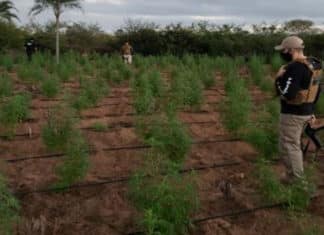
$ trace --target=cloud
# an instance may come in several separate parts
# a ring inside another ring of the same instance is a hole
[[[126,0],[85,0],[85,2],[92,3],[104,3],[114,5],[124,5],[126,2]]]
[[[155,23],[163,25],[173,22],[181,22],[185,24],[189,24],[193,21],[207,20],[217,24],[231,23],[242,24],[269,22],[280,22],[297,18],[311,19],[317,23],[324,23],[324,6],[321,0],[298,0],[290,1],[274,0],[270,1],[262,0],[162,0],[87,0],[83,1],[84,14],[76,11],[66,11],[62,17],[63,21],[83,21],[91,23],[97,23],[107,31],[112,31],[116,29],[128,18],[138,18],[157,22]],[[26,15],[33,4],[33,0],[13,0],[19,10],[19,15],[23,23],[29,22],[30,18]],[[51,12],[47,12],[35,18],[35,20],[43,23],[49,20],[53,20],[53,16]]]

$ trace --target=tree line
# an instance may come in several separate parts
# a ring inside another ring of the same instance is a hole
[[[324,33],[321,29],[317,29],[312,21],[299,19],[286,22],[282,26],[265,24],[252,25],[248,28],[238,25],[216,25],[203,21],[187,26],[180,24],[170,24],[164,27],[151,22],[144,22],[140,20],[127,20],[121,28],[110,34],[103,31],[98,25],[82,23],[67,24],[59,20],[64,9],[81,9],[81,0],[35,0],[35,3],[29,14],[38,14],[48,8],[53,9],[55,21],[44,25],[33,23],[20,27],[16,26],[12,20],[17,18],[14,6],[8,1],[3,1],[7,7],[3,9],[8,13],[1,13],[2,2],[0,0],[0,32],[0,50],[13,49],[22,49],[23,41],[32,36],[40,45],[43,50],[48,50],[56,54],[57,60],[59,59],[59,51],[75,50],[81,53],[118,53],[121,45],[128,40],[133,46],[135,53],[145,55],[161,55],[170,54],[180,56],[187,54],[206,54],[212,56],[248,56],[254,54],[270,55],[274,53],[273,46],[279,43],[284,36],[291,34],[300,35],[305,41],[307,53],[320,58],[324,57]]]

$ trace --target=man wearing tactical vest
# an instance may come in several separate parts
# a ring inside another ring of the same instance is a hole
[[[283,181],[287,183],[292,183],[297,179],[302,178],[304,173],[303,162],[303,154],[301,148],[301,136],[307,122],[315,122],[314,107],[319,97],[320,92],[319,81],[322,69],[321,62],[314,58],[304,56],[304,43],[302,39],[296,36],[289,36],[283,40],[281,44],[275,47],[275,50],[279,51],[282,58],[287,64],[278,71],[275,84],[277,93],[281,99],[281,110],[279,132],[279,151],[286,167],[286,175]]]
[[[122,46],[121,51],[123,59],[126,64],[132,64],[132,57],[133,49],[131,45],[127,42]]]

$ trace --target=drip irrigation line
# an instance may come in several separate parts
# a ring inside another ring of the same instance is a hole
[[[249,209],[245,209],[234,211],[216,214],[208,217],[202,218],[198,218],[191,221],[195,224],[198,224],[212,220],[229,217],[233,217],[242,215],[246,214],[250,214],[261,210],[271,209],[281,207],[287,206],[288,202],[282,202],[280,203],[269,204],[267,205],[261,206]]]
[[[265,205],[257,206],[253,208],[243,209],[234,211],[230,211],[221,213],[219,213],[206,217],[200,218],[196,218],[190,221],[196,225],[213,220],[226,218],[229,217],[235,217],[254,213],[259,211],[277,208],[281,208],[285,207],[289,205],[289,203],[285,201],[286,202],[281,202],[270,204]],[[137,231],[135,232],[127,233],[127,235],[143,235],[146,233],[142,231]],[[321,196],[322,195],[318,195],[317,196],[313,196],[312,195],[311,200],[313,200],[316,198]],[[318,188],[322,187],[324,186],[318,186],[320,187]]]
[[[14,194],[18,196],[25,196],[30,194],[43,193],[60,192],[65,191],[63,192],[69,191],[74,189],[78,189],[94,187],[98,186],[114,184],[128,182],[131,178],[131,176],[123,176],[125,177],[121,177],[98,182],[92,182],[81,184],[72,185],[64,187],[55,187],[42,189],[38,189],[30,191],[19,191],[15,192]],[[201,166],[197,167],[193,167],[185,169],[179,171],[180,174],[185,174],[189,172],[189,173],[193,171],[201,171],[225,167],[237,166],[241,164],[241,162],[239,161],[228,161],[230,162],[215,163],[211,165]],[[167,174],[166,173],[162,173],[159,175],[163,176]],[[152,177],[148,175],[147,175],[143,177]]]
[[[65,153],[54,153],[52,154],[48,154],[31,156],[27,157],[19,157],[12,159],[5,159],[4,161],[8,163],[14,163],[26,161],[31,160],[37,160],[44,159],[59,158],[65,156]],[[92,149],[87,153],[96,153],[100,151],[107,152],[111,152],[127,150],[137,150],[148,149],[152,148],[152,146],[144,144],[140,145],[128,146],[121,146],[106,148],[101,149],[101,150]],[[224,139],[206,140],[202,140],[193,142],[193,145],[207,144],[218,143],[231,142],[235,142],[242,141],[242,139],[236,138],[230,138],[228,139]]]
[[[108,126],[106,126],[104,127],[108,129],[102,130],[96,130],[96,128],[94,127],[84,127],[78,128],[81,130],[96,132],[105,133],[111,132],[113,129],[117,129],[121,127],[124,128],[134,128],[135,126],[135,124],[134,123],[126,122],[121,122],[119,123],[112,124]],[[15,137],[29,137],[26,139],[35,139],[39,137],[40,137],[40,133],[22,133],[12,136]],[[183,122],[183,124],[188,125],[198,125],[215,124],[219,124],[219,122],[214,121],[210,121],[202,122],[196,121],[198,122]],[[0,135],[0,138],[10,141],[12,141],[13,140],[7,137],[9,136],[4,135]]]
[[[55,154],[50,154],[38,155],[27,157],[18,157],[14,159],[8,159],[4,160],[5,162],[10,163],[14,163],[21,162],[29,160],[46,159],[57,158],[62,157],[66,154],[60,153],[53,153]]]
[[[124,103],[120,103],[121,102],[117,103],[108,103],[100,104],[89,108],[99,108],[104,107],[111,106],[126,105],[131,106],[134,104],[132,103],[128,103],[130,102]],[[53,107],[49,106],[38,106],[40,107],[35,106],[31,106],[30,109],[35,110],[39,109],[42,110],[46,109],[50,109]]]

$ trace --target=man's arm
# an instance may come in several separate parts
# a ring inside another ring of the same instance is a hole
[[[304,72],[303,67],[297,64],[296,65],[288,66],[286,71],[284,72],[282,76],[278,77],[276,81],[276,87],[279,94],[288,100],[290,100],[294,99],[297,95],[297,94],[301,89],[300,85],[304,75]]]

